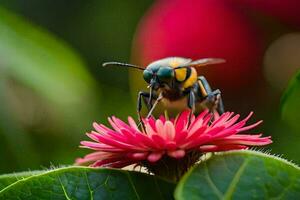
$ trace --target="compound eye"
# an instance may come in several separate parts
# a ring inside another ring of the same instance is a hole
[[[152,79],[153,73],[147,70],[144,70],[143,72],[143,76],[144,80],[148,83],[150,83],[151,79]]]
[[[157,75],[160,81],[167,82],[169,82],[174,77],[174,73],[173,68],[167,67],[163,67],[159,69],[157,73]]]

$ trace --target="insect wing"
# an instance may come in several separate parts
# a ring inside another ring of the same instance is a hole
[[[185,65],[185,66],[198,67],[209,65],[216,64],[220,64],[226,62],[224,59],[220,58],[203,58],[205,59],[201,59],[193,61]]]

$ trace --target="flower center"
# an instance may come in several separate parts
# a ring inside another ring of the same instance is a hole
[[[175,182],[177,182],[188,170],[191,167],[196,163],[203,154],[204,153],[194,150],[189,152],[182,158],[180,159],[173,158],[166,155],[165,155],[158,161],[154,163],[151,163],[147,161],[143,161],[142,160],[141,165],[147,168],[148,172],[150,172],[156,175],[166,178]]]

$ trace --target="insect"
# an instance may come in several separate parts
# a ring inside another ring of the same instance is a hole
[[[165,108],[179,108],[184,109],[188,108],[195,112],[195,111],[199,112],[204,109],[208,109],[212,112],[217,111],[220,115],[225,111],[221,97],[221,93],[219,89],[215,90],[212,90],[208,82],[204,76],[198,76],[196,68],[212,64],[217,64],[225,62],[225,59],[215,58],[206,58],[192,61],[192,59],[179,57],[169,57],[151,63],[145,68],[130,64],[115,62],[109,62],[103,63],[103,66],[109,66],[114,65],[143,70],[143,78],[148,84],[149,92],[141,91],[139,92],[137,102],[137,112],[141,121],[142,100],[146,103],[149,112],[147,117],[150,117],[152,112],[158,103],[161,101]]]

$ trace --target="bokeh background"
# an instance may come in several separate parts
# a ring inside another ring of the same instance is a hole
[[[108,116],[115,115],[123,119],[130,115],[136,115],[136,92],[145,87],[140,72],[119,68],[102,68],[101,63],[105,61],[114,61],[129,62],[145,66],[154,60],[170,56],[189,57],[195,59],[207,57],[220,57],[228,60],[225,64],[201,68],[199,73],[206,76],[213,88],[219,88],[222,92],[226,110],[234,111],[245,115],[251,111],[255,112],[254,120],[263,119],[265,123],[257,130],[273,137],[274,143],[264,149],[296,163],[300,163],[300,130],[299,126],[300,96],[299,76],[295,76],[300,67],[300,2],[296,0],[161,0],[126,1],[116,0],[87,1],[79,0],[69,1],[39,0],[0,0],[0,173],[47,167],[54,165],[68,165],[73,163],[75,158],[87,152],[78,148],[79,141],[85,139],[85,132],[90,131],[92,121],[105,122]]]

